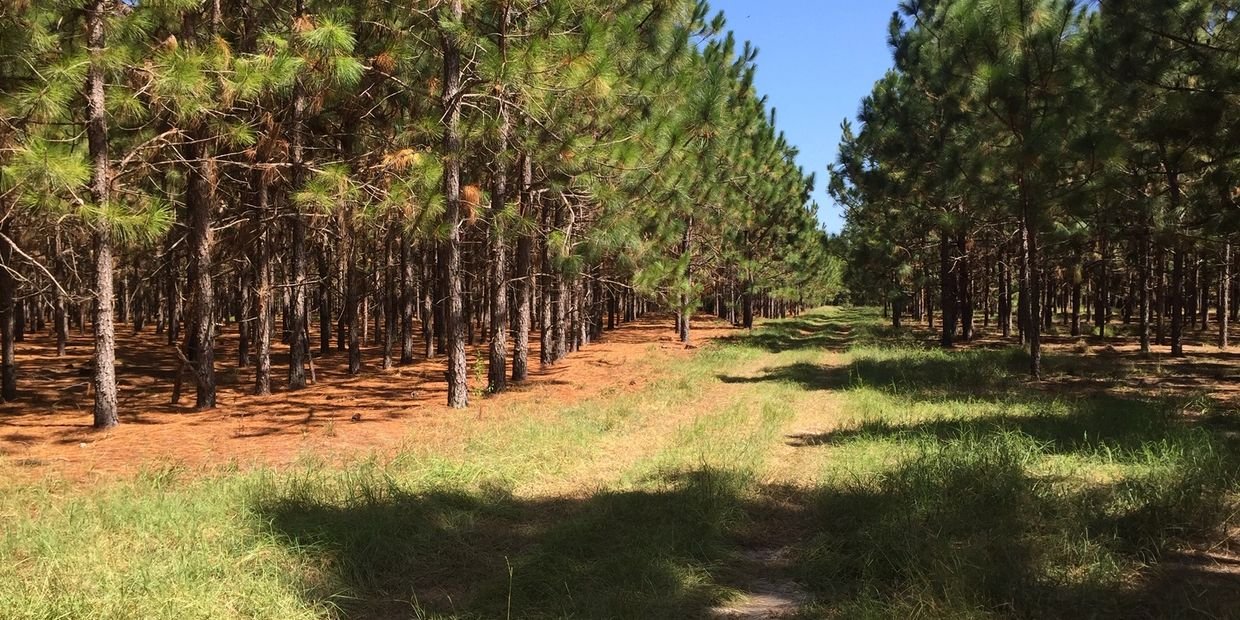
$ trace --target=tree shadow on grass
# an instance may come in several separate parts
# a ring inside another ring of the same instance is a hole
[[[1026,469],[1026,443],[986,437],[957,442],[940,451],[928,452],[870,482],[837,483],[811,488],[761,486],[746,477],[716,470],[695,470],[669,477],[649,491],[603,492],[580,498],[522,499],[497,490],[406,492],[378,475],[280,491],[255,502],[254,509],[272,534],[319,568],[304,591],[309,603],[336,607],[343,618],[708,618],[749,580],[789,580],[815,595],[806,617],[888,617],[936,608],[938,616],[1065,617],[1087,609],[1089,618],[1188,617],[1187,609],[1208,610],[1223,618],[1240,598],[1235,581],[1222,578],[1210,566],[1158,561],[1181,542],[1211,535],[1226,526],[1221,473],[1207,462],[1186,460],[1158,476],[1086,487],[1058,487]],[[745,561],[747,537],[754,532],[793,559],[780,575]]]
[[[774,320],[763,323],[760,327],[742,334],[721,339],[723,343],[756,348],[773,353],[812,349],[844,351],[852,344],[855,334],[855,325],[862,320],[860,311],[845,309],[834,309],[827,313],[812,313],[790,319]]]
[[[1227,579],[1220,573],[1238,565],[1234,555],[1214,553],[1214,561],[1193,565],[1173,560],[1173,551],[1193,543],[1208,544],[1225,537],[1232,520],[1225,494],[1236,489],[1235,459],[1204,451],[1172,463],[1159,472],[1119,481],[1090,485],[1059,484],[1029,470],[1025,462],[1032,447],[1023,438],[969,435],[917,457],[871,481],[815,489],[811,502],[816,534],[805,544],[800,576],[820,597],[819,609],[843,617],[893,617],[899,615],[953,617],[985,615],[999,617],[1067,617],[1077,615],[1099,618],[1230,617],[1240,600],[1240,570]]]
[[[848,387],[850,382],[846,369],[827,367],[810,363],[801,362],[784,366],[764,369],[761,375],[749,376],[717,375],[718,379],[724,383],[733,384],[751,384],[772,382],[792,384],[805,390],[838,390]]]
[[[375,480],[351,484],[343,497],[324,487],[304,489],[259,500],[254,509],[275,536],[323,563],[325,579],[307,591],[313,602],[336,605],[346,618],[410,618],[414,617],[515,618],[568,617],[609,618],[699,617],[728,598],[729,589],[716,579],[715,570],[728,558],[728,537],[745,516],[739,478],[726,472],[702,470],[666,478],[655,492],[604,492],[582,499],[517,499],[502,491],[411,493]]]

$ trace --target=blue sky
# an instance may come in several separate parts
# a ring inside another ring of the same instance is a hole
[[[820,205],[819,218],[832,233],[841,230],[842,215],[826,193],[826,168],[834,161],[840,136],[839,125],[844,118],[854,119],[861,100],[892,63],[887,45],[887,25],[898,0],[709,0],[713,12],[723,10],[727,18],[727,28],[735,32],[739,41],[749,40],[758,47],[756,85],[759,92],[769,96],[769,104],[777,108],[777,126],[800,151],[799,164],[809,172],[818,173],[814,198]]]

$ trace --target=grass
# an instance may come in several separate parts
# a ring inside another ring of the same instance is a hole
[[[805,617],[1128,617],[1227,616],[1240,599],[1234,572],[1218,576],[1178,560],[1186,548],[1220,548],[1234,528],[1240,464],[1225,408],[1194,395],[1192,409],[1213,408],[1214,415],[1185,420],[1182,400],[1108,389],[1138,370],[1115,360],[1048,354],[1052,376],[1091,379],[1089,386],[1031,384],[1022,377],[1023,353],[1010,349],[938,351],[908,333],[885,329],[871,311],[834,309],[787,320],[709,347],[662,370],[660,379],[639,391],[602,394],[575,406],[481,426],[454,452],[411,446],[395,459],[367,459],[342,468],[311,459],[284,470],[192,471],[170,467],[92,486],[6,476],[0,484],[0,618],[697,618],[742,596],[755,579],[793,582],[813,596]],[[786,549],[789,565],[760,566],[752,560],[755,544]],[[790,461],[807,475],[781,481]]]

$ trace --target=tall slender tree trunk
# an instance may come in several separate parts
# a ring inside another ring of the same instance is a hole
[[[524,232],[517,238],[514,275],[516,315],[514,341],[512,380],[516,382],[525,381],[528,377],[529,337],[532,326],[533,276],[532,265],[533,237],[528,233]],[[522,217],[530,217],[534,214],[532,188],[532,164],[528,153],[521,156],[521,186],[519,199]]]
[[[214,186],[208,151],[200,132],[194,131],[183,148],[190,163],[186,187],[187,255],[188,259],[187,272],[190,284],[190,322],[187,332],[186,354],[189,360],[196,387],[196,410],[213,409],[216,405],[215,350],[215,307],[211,265],[212,232],[211,227]]]
[[[953,271],[950,237],[947,231],[941,231],[939,236],[940,264],[940,280],[941,306],[943,310],[942,327],[940,341],[941,346],[945,348],[953,347],[956,328],[956,311],[958,306],[956,291],[957,278]]]
[[[254,255],[255,287],[255,377],[254,394],[262,396],[269,395],[271,391],[271,360],[270,353],[272,337],[272,326],[274,314],[273,303],[271,256],[271,242],[269,228],[267,221],[269,202],[268,185],[261,168],[257,167],[251,173],[252,194],[254,202],[252,218],[255,234]]]
[[[682,251],[686,256],[685,282],[686,290],[692,290],[693,275],[692,266],[692,235],[693,217],[689,216],[682,238]],[[680,343],[690,344],[690,323],[693,311],[691,300],[687,293],[681,293],[680,298],[680,316],[679,335]]]
[[[95,346],[93,376],[95,395],[93,411],[94,427],[101,429],[113,427],[119,423],[117,389],[115,370],[115,342],[112,237],[109,222],[99,222],[94,226],[93,237],[95,254],[94,277],[96,303],[95,307],[94,334]],[[88,151],[92,163],[91,198],[97,208],[105,209],[109,201],[110,180],[104,82],[105,14],[107,4],[106,0],[92,0],[87,9],[87,45],[90,54],[86,90]]]
[[[510,128],[510,121],[506,94],[500,93],[498,107],[499,124],[495,158],[492,171],[491,216],[490,229],[490,319],[488,379],[488,390],[493,393],[503,392],[507,386],[507,345],[509,325],[507,255],[502,214],[507,202],[508,186],[508,147]],[[510,3],[505,0],[502,4],[498,38],[498,47],[501,58],[506,61],[511,10]]]
[[[400,295],[401,349],[400,364],[409,364],[413,362],[415,342],[413,321],[416,313],[415,302],[415,268],[412,245],[407,235],[400,233],[397,237],[400,248]]]
[[[967,342],[972,340],[974,328],[974,298],[972,292],[972,276],[970,255],[972,251],[972,240],[963,232],[959,232],[957,239],[958,264],[957,271],[957,296],[959,300],[959,318],[961,329],[961,339]]]
[[[318,270],[318,303],[319,325],[318,331],[319,343],[319,355],[325,356],[331,353],[332,345],[332,297],[333,275],[332,258],[328,239],[324,239],[323,245],[315,254]]]
[[[383,283],[382,291],[376,291],[377,302],[384,308],[383,315],[384,319],[381,368],[385,370],[392,368],[394,364],[393,353],[398,324],[401,320],[401,306],[403,299],[403,288],[398,287],[393,256],[393,245],[398,242],[399,238],[393,226],[386,224],[386,240],[384,244],[384,261],[381,276]]]
[[[461,409],[468,405],[468,373],[464,339],[465,335],[462,303],[461,244],[461,186],[460,182],[461,136],[460,122],[461,108],[461,51],[453,34],[444,33],[442,40],[443,48],[443,91],[442,102],[444,110],[444,168],[443,177],[445,200],[445,219],[448,226],[448,237],[443,245],[442,256],[447,294],[446,325],[448,340],[448,364],[447,368],[448,406]],[[450,0],[447,4],[451,19],[458,23],[463,17],[462,0]]]
[[[4,236],[0,241],[0,402],[11,402],[17,399],[16,378],[15,343],[16,318],[15,305],[15,279],[10,270],[16,268],[12,261],[13,251],[12,244],[7,240],[12,238],[12,211],[5,208],[3,224],[0,224],[0,231]]]
[[[1139,310],[1139,332],[1140,350],[1144,355],[1151,352],[1151,314],[1152,310],[1151,251],[1151,232],[1147,224],[1139,240]]]
[[[54,316],[57,356],[62,357],[66,354],[69,326],[69,301],[67,291],[57,287],[54,299]],[[52,245],[52,253],[56,270],[57,279],[63,283],[67,282],[67,260],[63,255],[61,230],[56,229]]]
[[[294,203],[290,225],[290,267],[291,291],[287,324],[285,328],[288,335],[290,358],[288,381],[289,388],[293,390],[303,389],[307,386],[306,364],[309,353],[307,299],[306,252],[307,227],[305,217]],[[305,116],[307,108],[307,96],[300,78],[295,78],[293,88],[289,153],[291,168],[291,190],[295,192],[303,187],[306,179],[305,142]],[[304,0],[296,0],[292,29],[296,32],[305,16]]]
[[[1219,331],[1217,343],[1219,347],[1225,349],[1229,346],[1229,328],[1230,298],[1232,274],[1232,244],[1228,241],[1224,244],[1222,260],[1220,267],[1220,278],[1218,290],[1217,318]]]
[[[434,268],[435,246],[430,242],[424,242],[422,250],[422,278],[421,323],[424,342],[424,355],[427,360],[435,357],[437,335],[435,331],[436,322],[435,317],[437,304],[435,298],[435,290],[440,279],[436,277]]]
[[[1176,356],[1184,356],[1183,336],[1184,318],[1185,253],[1182,241],[1177,238],[1173,241],[1172,252],[1172,266],[1170,300],[1171,324],[1170,328],[1171,344],[1171,355]],[[1172,213],[1177,213],[1182,198],[1178,172],[1169,169],[1167,173],[1170,207]]]
[[[1081,315],[1083,275],[1080,271],[1082,268],[1082,260],[1079,249],[1076,253],[1076,268],[1074,269],[1071,293],[1071,336],[1076,337],[1081,336]]]
[[[1041,289],[1037,231],[1032,219],[1031,206],[1025,179],[1022,175],[1019,180],[1022,207],[1021,224],[1022,258],[1022,276],[1025,280],[1023,284],[1022,299],[1027,299],[1024,319],[1030,355],[1030,373],[1036,380],[1041,378],[1041,337],[1040,304]]]

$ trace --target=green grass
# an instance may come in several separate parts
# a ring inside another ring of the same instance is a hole
[[[286,470],[150,470],[131,479],[89,486],[5,476],[0,484],[0,618],[695,618],[741,595],[747,578],[792,579],[815,597],[805,617],[1112,617],[1228,614],[1240,595],[1222,582],[1162,564],[1179,549],[1216,545],[1234,528],[1240,461],[1226,423],[1233,415],[1198,396],[1192,407],[1218,410],[1192,423],[1179,414],[1186,402],[1105,389],[1136,370],[1117,360],[1048,356],[1052,376],[1090,378],[1090,386],[1066,392],[1024,380],[1022,352],[1010,349],[941,351],[927,348],[913,335],[884,328],[872,311],[835,309],[772,323],[660,369],[660,379],[638,392],[605,393],[558,411],[476,426],[457,452],[441,453],[414,445],[393,460],[364,459],[343,468],[308,459]],[[542,491],[585,471],[611,447],[647,441],[596,486],[564,495]],[[793,565],[757,575],[746,553],[756,539],[787,548]],[[810,483],[772,480],[771,455],[798,455]],[[655,439],[646,430],[665,418],[677,421]],[[814,430],[796,428],[809,411]]]

